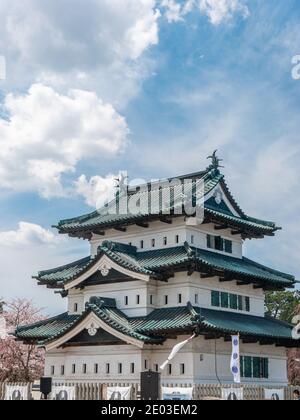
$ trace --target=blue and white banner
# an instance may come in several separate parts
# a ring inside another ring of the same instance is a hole
[[[240,360],[240,338],[237,334],[236,336],[232,336],[232,349],[231,364],[230,366],[233,377],[234,377],[234,381],[236,384],[240,384],[241,382]]]

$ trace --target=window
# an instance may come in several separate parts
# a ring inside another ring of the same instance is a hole
[[[130,367],[131,374],[134,374],[135,372],[135,364],[133,363],[131,363],[131,369]]]
[[[147,370],[148,370],[148,360],[145,360],[144,365],[144,369]]]
[[[246,312],[250,312],[250,299],[251,298],[247,297],[245,299],[245,310]]]
[[[77,313],[78,311],[78,305],[76,302],[74,305],[74,313]]]
[[[72,366],[72,374],[76,374],[76,366],[74,363]]]
[[[157,372],[159,371],[159,366],[160,365],[156,364],[154,366],[154,371]]]
[[[150,295],[150,305],[153,305],[154,300],[153,299],[153,295]]]
[[[140,248],[143,249],[144,247],[144,243],[143,239],[140,243]]]
[[[217,291],[212,291],[211,294],[211,306],[216,307],[220,307],[228,309],[250,312],[250,298],[245,296],[235,295],[237,294],[231,294],[224,292],[221,293]]]
[[[219,236],[215,236],[207,234],[207,248],[212,249],[213,249],[231,254],[233,253],[233,245],[232,241],[223,239],[223,238]]]
[[[51,372],[51,376],[54,376],[55,374],[55,366],[51,366],[51,370],[50,368]]]
[[[185,364],[181,364],[180,367],[180,373],[181,375],[185,375]]]
[[[194,244],[195,240],[193,239],[195,239],[193,234],[191,237],[191,244]]]
[[[168,366],[168,375],[172,375],[172,366],[170,363]]]
[[[122,363],[119,363],[118,366],[118,374],[122,374],[123,370],[123,366]]]
[[[128,296],[125,296],[125,306],[128,306],[129,302],[129,300]]]
[[[229,296],[230,302],[230,308],[234,310],[237,310],[238,308],[238,296],[234,294],[230,294],[230,298]]]
[[[228,253],[232,254],[233,252],[233,245],[232,241],[228,240],[225,240],[225,252]]]
[[[266,358],[255,357],[251,357],[245,356],[247,357],[241,357],[240,361],[241,367],[241,376],[244,378],[265,379],[269,379],[269,360]]]
[[[152,239],[151,244],[152,247],[154,248],[156,244],[156,243],[155,239]]]
[[[222,292],[221,295],[221,307],[224,308],[229,308],[229,294],[227,293]]]
[[[96,364],[94,366],[94,373],[97,374],[99,373],[99,366],[100,365]]]
[[[178,294],[178,303],[181,304],[182,304],[182,294]]]
[[[87,374],[87,366],[85,363],[83,366],[83,374]]]
[[[136,304],[139,305],[140,305],[140,295],[137,295],[136,298]]]
[[[214,291],[212,291],[211,296],[211,303],[213,307],[220,307],[220,292]]]
[[[165,297],[165,305],[168,305],[169,300],[167,294]]]
[[[163,239],[163,244],[165,247],[168,243],[168,239],[169,238],[165,237]]]
[[[221,237],[217,236],[219,237],[215,237],[215,249],[221,251],[225,250],[224,249],[224,241]]]
[[[110,365],[108,362],[106,365],[106,374],[110,374]]]
[[[178,244],[179,244],[179,235],[176,235],[175,238],[175,243]]]
[[[195,304],[199,304],[199,295],[197,294],[195,294]]]

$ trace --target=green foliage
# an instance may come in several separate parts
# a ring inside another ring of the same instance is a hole
[[[284,292],[268,292],[266,295],[266,299],[265,303],[267,316],[268,315],[280,320],[291,323],[292,319],[298,311],[300,303],[300,291],[286,291]]]

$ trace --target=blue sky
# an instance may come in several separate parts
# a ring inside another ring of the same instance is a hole
[[[224,161],[227,182],[243,209],[251,215],[275,221],[285,229],[274,238],[248,242],[245,247],[248,256],[300,277],[299,260],[299,218],[300,210],[299,185],[300,81],[292,78],[292,58],[300,53],[300,9],[298,0],[172,0],[90,0],[62,1],[65,13],[61,13],[61,0],[27,0],[23,2],[2,0],[0,7],[0,55],[5,56],[7,64],[7,79],[0,82],[1,113],[9,116],[8,120],[0,120],[0,238],[2,275],[0,293],[6,298],[26,296],[53,313],[65,304],[37,285],[30,277],[40,270],[69,262],[88,253],[88,243],[60,237],[50,227],[60,219],[75,216],[93,210],[95,198],[120,170],[127,170],[131,178],[150,179],[200,170],[207,166],[206,158],[216,147]]]

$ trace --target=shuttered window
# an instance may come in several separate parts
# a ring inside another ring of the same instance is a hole
[[[233,252],[233,246],[232,241],[228,240],[225,240],[225,252],[228,253],[232,254]]]
[[[244,360],[244,372],[245,378],[252,378],[252,358],[250,357],[245,357]]]
[[[211,305],[214,307],[220,307],[220,292],[214,291],[212,291],[211,298]]]
[[[269,379],[269,360],[266,358],[254,357],[244,356],[246,357],[241,357],[240,361],[241,367],[241,376],[242,378],[253,379]]]
[[[250,312],[250,299],[251,298],[247,297],[245,299],[245,308],[247,312]]]
[[[222,308],[229,308],[229,297],[228,293],[223,293],[222,291],[221,296],[221,304]]]
[[[231,294],[230,297],[230,308],[234,310],[237,310],[238,308],[238,296],[233,294]]]
[[[238,296],[238,309],[241,311],[243,311],[243,298],[242,296]]]

